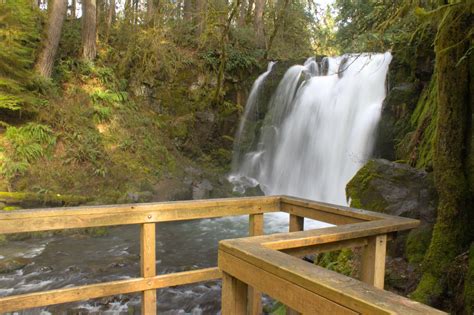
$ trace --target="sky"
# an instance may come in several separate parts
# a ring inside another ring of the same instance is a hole
[[[324,7],[326,7],[328,3],[329,4],[333,4],[335,0],[316,0],[315,2],[319,4]]]

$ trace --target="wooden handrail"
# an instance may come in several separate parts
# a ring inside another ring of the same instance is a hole
[[[52,230],[95,227],[151,223],[211,218],[255,214],[280,211],[279,197],[254,197],[252,198],[235,198],[191,201],[169,202],[116,205],[76,207],[24,210],[19,210],[0,214],[0,234],[4,234]]]
[[[218,265],[223,274],[222,315],[246,314],[248,286],[252,286],[287,305],[287,314],[421,314],[446,314],[433,308],[383,290],[384,285],[386,241],[391,234],[398,231],[414,228],[420,223],[416,220],[397,217],[350,208],[335,206],[288,197],[281,197],[281,210],[290,213],[290,233],[286,233],[221,241],[219,244]],[[299,256],[303,254],[328,251],[350,247],[362,247],[362,258],[360,274],[360,281],[308,263],[291,255]],[[325,218],[327,222],[337,223],[344,225],[303,232],[303,215],[315,219]]]
[[[269,274],[267,281],[276,281],[271,285],[275,288],[288,282],[288,273],[293,272],[287,260],[292,258],[291,263],[300,264],[300,260],[288,255],[300,256],[308,252],[318,252],[346,247],[361,247],[365,249],[363,280],[379,287],[383,286],[383,278],[386,236],[398,231],[415,227],[419,221],[403,218],[399,218],[362,210],[336,206],[285,196],[237,198],[191,201],[103,206],[94,206],[28,210],[22,210],[0,214],[0,234],[120,225],[140,224],[141,228],[141,277],[137,278],[5,297],[0,298],[0,313],[121,294],[142,292],[142,311],[146,314],[156,314],[156,289],[223,278],[223,313],[231,315],[248,313],[254,315],[261,313],[261,291],[269,293],[267,287],[255,282],[259,277],[242,282],[240,277],[245,275],[236,274],[233,270],[243,264],[251,265],[248,269]],[[249,238],[223,241],[219,246],[219,268],[210,268],[156,276],[155,237],[155,223],[240,215],[249,215]],[[263,236],[263,213],[287,211],[290,215],[290,233]],[[365,305],[364,299],[370,300],[370,295],[360,295],[356,300],[344,299],[331,302],[329,297],[320,294],[320,298],[313,301],[328,301],[335,304],[328,309],[343,311],[351,315],[352,304]],[[304,217],[341,225],[312,231],[302,231]],[[295,289],[302,298],[312,286],[302,282]],[[245,294],[245,306],[235,302],[235,297]],[[282,297],[282,301],[299,311],[298,305]],[[276,259],[272,262],[261,258],[260,253]],[[326,290],[326,295],[341,293],[336,290]],[[234,307],[229,309],[228,302],[232,300]],[[305,268],[320,268],[306,264]]]

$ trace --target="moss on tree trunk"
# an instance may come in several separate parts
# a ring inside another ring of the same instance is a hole
[[[439,305],[439,299],[446,290],[446,271],[454,259],[467,246],[469,239],[468,235],[469,189],[466,173],[466,157],[467,129],[469,122],[469,66],[467,58],[463,58],[469,46],[469,42],[466,37],[467,31],[471,26],[469,9],[465,3],[446,7],[444,16],[440,22],[435,46],[436,56],[436,73],[438,80],[437,86],[438,114],[437,128],[435,144],[434,161],[435,184],[439,194],[438,216],[434,229],[430,246],[423,262],[424,272],[421,280],[412,297],[422,302],[434,305]]]

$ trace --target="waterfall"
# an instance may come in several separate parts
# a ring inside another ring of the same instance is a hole
[[[266,71],[257,78],[253,84],[251,91],[246,103],[245,110],[239,125],[235,138],[233,149],[233,155],[232,168],[237,170],[242,162],[242,157],[245,152],[243,152],[243,142],[247,140],[251,142],[255,140],[255,129],[253,125],[258,120],[259,112],[259,103],[261,99],[260,95],[262,91],[263,84],[266,78],[271,71],[275,63],[271,61],[268,65]],[[252,181],[242,185],[255,186],[259,184],[255,182],[249,177],[242,177],[241,181],[248,179]],[[245,189],[240,192],[244,193]]]
[[[285,194],[337,204],[346,205],[345,186],[370,156],[373,148],[375,131],[380,118],[382,105],[386,93],[385,80],[392,56],[389,52],[384,54],[350,54],[339,57],[327,57],[318,63],[314,58],[310,58],[302,65],[293,66],[288,69],[269,102],[267,111],[260,124],[248,117],[255,109],[253,94],[257,94],[265,78],[271,70],[272,65],[254,84],[237,134],[231,175],[229,179],[234,185],[236,191],[244,192],[246,188],[259,185],[266,195]]]

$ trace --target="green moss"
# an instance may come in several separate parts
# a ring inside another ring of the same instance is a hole
[[[377,171],[377,163],[370,159],[357,173],[346,186],[346,195],[351,199],[350,206],[356,208],[362,208],[374,211],[383,212],[387,205],[382,198],[378,198],[378,193],[372,190],[370,183],[375,178],[381,178]]]
[[[13,211],[17,210],[22,209],[21,207],[13,206],[6,206],[1,210],[6,211]]]
[[[283,315],[287,314],[286,310],[286,306],[280,303],[277,303],[273,309],[268,312],[269,313],[272,315]]]
[[[413,131],[406,133],[405,137],[397,144],[397,156],[407,160],[410,164],[419,168],[430,167],[432,166],[437,117],[437,86],[436,77],[433,77],[428,86],[422,92],[415,109],[410,119],[410,127]]]
[[[434,171],[436,188],[439,194],[438,216],[434,229],[430,246],[423,262],[424,273],[413,297],[424,303],[435,303],[439,301],[447,287],[446,271],[456,256],[460,254],[467,244],[469,231],[468,216],[471,208],[468,204],[469,190],[465,173],[464,156],[465,151],[469,109],[467,105],[469,98],[469,68],[467,60],[463,58],[469,46],[465,39],[464,30],[468,29],[470,24],[469,9],[462,4],[449,7],[444,10],[443,22],[439,26],[435,48],[436,52],[436,63],[438,115],[434,156]]]
[[[26,207],[29,206],[47,205],[51,206],[66,205],[72,206],[76,205],[83,204],[91,200],[91,198],[81,196],[71,195],[65,195],[50,193],[42,193],[20,192],[0,192],[0,201],[4,202],[8,204],[13,204],[22,205]]]
[[[97,227],[93,228],[87,228],[85,233],[95,238],[107,236],[109,233],[109,231],[107,227]]]
[[[438,296],[442,294],[444,289],[443,290],[443,285],[438,278],[430,274],[424,275],[415,292],[409,295],[410,298],[425,304],[433,304],[434,301],[430,298],[433,296]]]
[[[469,254],[469,263],[467,272],[465,278],[464,289],[464,293],[465,313],[468,314],[474,314],[474,243],[472,243],[470,247]]]
[[[409,262],[415,264],[421,263],[429,246],[431,239],[432,231],[431,227],[425,226],[427,227],[421,227],[410,231],[407,237],[406,243],[405,254]]]

